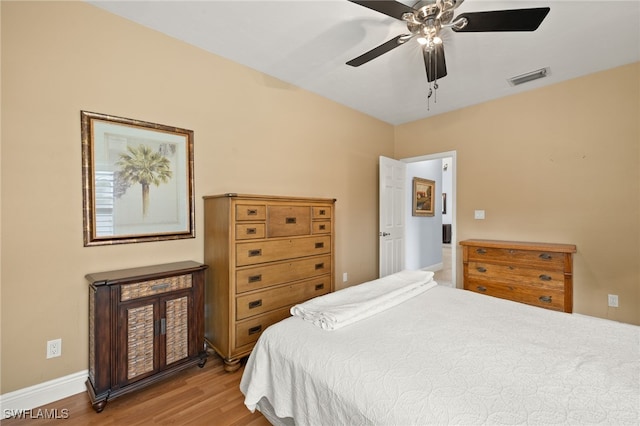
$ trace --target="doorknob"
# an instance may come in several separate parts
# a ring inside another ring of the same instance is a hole
[[[379,236],[383,236],[382,237],[386,236],[390,236],[392,234],[384,232],[379,232]]]

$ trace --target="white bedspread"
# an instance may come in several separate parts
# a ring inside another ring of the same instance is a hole
[[[261,336],[247,363],[240,385],[248,408],[254,410],[262,398],[267,398],[279,417],[292,417],[299,425],[370,425],[575,424],[639,425],[640,421],[640,327],[594,318],[546,310],[447,287],[437,286],[411,299],[371,317],[329,333],[295,316],[269,327]]]
[[[379,279],[314,298],[301,304],[296,305],[291,308],[291,314],[302,318],[325,330],[335,330],[369,317],[405,301],[423,292],[436,285],[433,279],[434,273],[430,271],[414,270],[405,270]]]

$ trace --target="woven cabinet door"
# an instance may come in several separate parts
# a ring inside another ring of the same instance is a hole
[[[117,357],[118,383],[122,385],[137,381],[153,374],[158,370],[159,366],[157,354],[158,348],[156,336],[159,332],[160,312],[157,298],[119,304],[119,321]]]

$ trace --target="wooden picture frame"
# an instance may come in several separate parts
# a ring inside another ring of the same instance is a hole
[[[85,111],[81,111],[84,246],[91,246],[195,238],[193,151],[193,131],[154,123]]]
[[[416,177],[413,177],[413,207],[412,212],[413,216],[434,216],[435,212],[434,208],[435,206],[435,181]]]

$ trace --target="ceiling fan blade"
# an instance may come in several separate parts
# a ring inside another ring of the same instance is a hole
[[[394,18],[401,20],[404,13],[413,13],[414,9],[404,4],[394,1],[377,0],[369,1],[353,0],[349,0],[349,1],[360,5],[381,13]]]
[[[456,17],[455,21],[465,17],[467,24],[460,29],[452,28],[455,32],[487,32],[510,31],[535,31],[546,17],[550,10],[550,7],[538,8],[477,12],[464,13]]]
[[[447,76],[446,64],[445,60],[444,47],[442,43],[436,45],[434,49],[430,50],[423,49],[423,54],[428,83]]]
[[[353,67],[357,67],[366,63],[389,51],[402,44],[404,44],[399,42],[400,39],[407,36],[400,35],[386,42],[363,54],[345,63]]]

